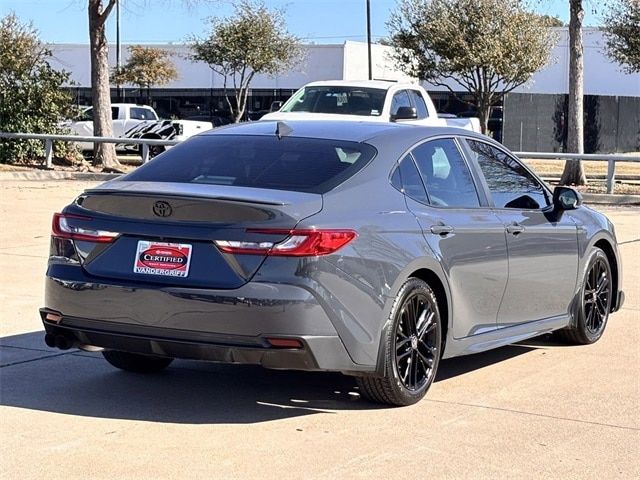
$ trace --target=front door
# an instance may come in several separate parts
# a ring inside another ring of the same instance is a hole
[[[468,145],[475,156],[486,181],[495,207],[494,212],[502,222],[506,231],[507,246],[509,258],[509,278],[503,301],[499,309],[497,322],[500,327],[559,316],[567,315],[576,287],[578,259],[577,227],[569,216],[554,217],[550,212],[551,199],[548,190],[516,159],[497,147],[481,141],[467,140]]]

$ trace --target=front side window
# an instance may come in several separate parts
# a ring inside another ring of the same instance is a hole
[[[410,90],[411,95],[413,99],[416,109],[418,119],[423,119],[428,117],[428,111],[425,100],[422,96],[421,92],[416,90]]]
[[[404,107],[412,107],[409,95],[406,90],[402,90],[394,94],[392,101],[391,107],[391,111],[390,113],[392,116],[398,113],[399,108]]]
[[[495,205],[500,208],[539,209],[549,205],[549,200],[546,190],[540,182],[515,159],[503,151],[485,142],[467,139],[467,142],[472,150],[483,173]]]
[[[433,206],[449,207],[472,208],[480,206],[477,191],[471,173],[454,140],[450,139],[440,139],[423,143],[412,151],[418,169],[426,187],[430,202]]]
[[[368,144],[345,141],[291,137],[279,138],[274,136],[226,135],[205,135],[194,137],[176,146],[127,175],[119,178],[125,181],[175,182],[260,188],[317,193],[325,193],[349,178],[366,165],[376,154],[375,148]]]
[[[119,119],[119,108],[117,107],[111,107],[112,120],[116,120]]]

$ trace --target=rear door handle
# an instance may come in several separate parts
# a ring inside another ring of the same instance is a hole
[[[453,227],[448,225],[434,225],[430,227],[430,229],[431,233],[443,236],[445,236],[453,232]]]
[[[515,236],[516,236],[525,231],[525,227],[519,224],[515,223],[512,224],[507,226],[506,229],[507,232]]]

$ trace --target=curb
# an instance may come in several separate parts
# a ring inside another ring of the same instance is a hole
[[[584,203],[588,204],[607,205],[640,205],[640,195],[626,195],[604,194],[582,193]]]
[[[121,175],[118,174],[82,172],[62,171],[32,170],[34,171],[22,171],[0,172],[0,181],[5,180],[30,180],[39,181],[62,180],[100,181],[105,181],[117,178]]]

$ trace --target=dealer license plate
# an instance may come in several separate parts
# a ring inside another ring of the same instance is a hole
[[[175,277],[188,277],[192,249],[192,245],[186,244],[154,242],[148,241],[139,241],[137,247],[136,255],[133,269],[134,273]]]

